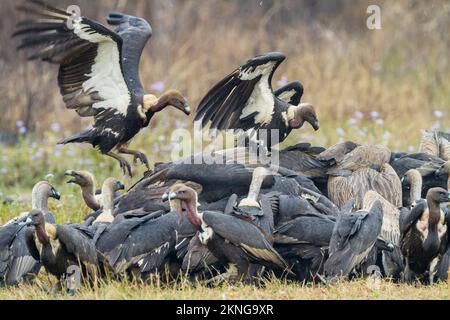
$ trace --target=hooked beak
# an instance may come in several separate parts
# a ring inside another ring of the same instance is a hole
[[[33,224],[32,219],[29,217],[28,217],[25,222],[26,226],[32,226]]]
[[[176,192],[170,192],[172,193],[167,193],[163,194],[162,199],[163,202],[165,202],[175,199],[177,199],[177,195],[178,196]]]
[[[52,192],[51,198],[52,197],[57,200],[60,200],[61,199],[61,195],[60,192],[55,189],[53,189]]]
[[[438,178],[440,178],[444,176],[444,170],[442,167],[440,168],[439,169],[435,171],[435,176]]]
[[[319,124],[318,120],[314,120],[316,121],[313,121],[310,123],[314,130],[317,131],[319,130]]]
[[[119,181],[118,184],[118,190],[125,190],[125,185]]]
[[[177,104],[179,103],[175,104],[174,103],[173,107],[181,111],[188,116],[191,114],[191,109],[189,105],[189,104],[186,103],[182,104]]]
[[[70,179],[65,183],[69,184],[76,183],[75,176],[75,171],[71,170],[69,170],[64,173],[65,176],[72,177],[72,179]]]

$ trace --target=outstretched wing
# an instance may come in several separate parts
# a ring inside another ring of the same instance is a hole
[[[97,116],[104,111],[125,116],[131,99],[129,90],[125,81],[121,63],[122,40],[120,36],[100,24],[85,17],[75,19],[69,14],[59,9],[50,6],[38,0],[28,0],[27,5],[18,8],[34,18],[20,22],[13,36],[21,36],[22,42],[17,49],[28,49],[32,50],[29,60],[38,59],[60,65],[58,83],[64,101],[68,109],[74,109],[81,117]]]
[[[145,46],[152,35],[152,29],[149,23],[144,19],[116,12],[112,12],[108,17],[107,22],[111,25],[118,26],[115,32],[123,39],[122,56],[122,63],[125,80],[130,88],[134,88],[135,93],[144,94],[143,86],[139,77],[139,68],[140,58]]]
[[[285,56],[280,53],[267,53],[267,54],[255,57],[239,68],[217,84],[211,89],[199,104],[194,121],[200,122],[203,128],[210,124],[210,129],[216,129],[220,130],[231,129],[240,129],[247,130],[251,128],[256,128],[264,124],[269,123],[274,112],[274,97],[271,83],[272,77],[276,69],[284,61]]]
[[[294,82],[288,84],[280,88],[274,92],[274,95],[280,99],[292,105],[297,106],[299,105],[304,92],[304,88],[302,84],[298,81],[294,81]]]

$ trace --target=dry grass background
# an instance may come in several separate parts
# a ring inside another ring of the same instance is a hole
[[[155,84],[162,82],[166,88],[173,87],[184,93],[194,108],[209,88],[222,77],[254,55],[269,51],[282,51],[288,58],[275,75],[274,83],[299,79],[305,86],[304,100],[315,104],[321,123],[321,130],[315,134],[309,127],[296,131],[284,144],[306,141],[325,146],[346,139],[384,143],[394,150],[415,151],[419,142],[420,130],[435,127],[450,131],[450,62],[449,58],[450,2],[443,0],[422,1],[338,0],[331,1],[205,0],[63,0],[52,2],[63,8],[71,4],[80,5],[82,14],[103,22],[110,11],[117,10],[147,18],[153,26],[154,34],[142,57],[141,74],[144,85],[149,92],[154,92]],[[10,38],[16,22],[24,17],[13,9],[21,1],[3,0],[0,24],[0,140],[19,140],[15,145],[0,145],[0,193],[17,196],[29,193],[33,184],[50,174],[52,183],[65,195],[60,203],[51,203],[59,222],[78,221],[88,211],[79,205],[80,197],[77,189],[63,184],[63,172],[68,169],[87,169],[93,171],[100,181],[109,176],[120,176],[116,163],[103,157],[87,146],[54,147],[57,140],[89,125],[89,120],[81,120],[72,112],[65,109],[56,84],[57,67],[35,62],[27,63],[24,55],[15,53],[17,41]],[[110,283],[95,291],[84,290],[78,298],[223,298],[279,298],[434,298],[449,299],[449,287],[445,283],[428,289],[384,283],[379,290],[368,290],[363,280],[327,288],[286,284],[275,280],[263,290],[251,287],[207,289],[202,286],[166,288]],[[172,109],[152,119],[151,127],[140,134],[134,144],[147,153],[151,161],[168,160],[172,147],[170,135],[173,128],[190,127],[190,121]],[[0,298],[67,298],[60,294],[47,294],[41,288],[34,286],[0,291]],[[378,4],[382,11],[382,30],[373,31],[366,29],[366,9],[369,4]],[[0,206],[0,224],[30,207],[26,202]],[[20,134],[16,123],[22,119],[27,130],[27,135]],[[379,117],[371,117],[370,112],[379,112]],[[125,179],[128,185],[135,180]]]

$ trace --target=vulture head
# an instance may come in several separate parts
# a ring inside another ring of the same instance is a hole
[[[450,161],[446,161],[435,173],[435,175],[439,178],[448,178],[450,175]]]
[[[291,107],[290,111],[288,112],[288,116],[289,126],[294,129],[298,129],[303,126],[304,122],[308,122],[312,126],[315,131],[319,130],[319,122],[314,108],[311,104],[303,103],[298,106]]]
[[[187,115],[190,115],[191,111],[190,107],[186,98],[177,90],[171,89],[162,95],[159,99],[152,95],[145,95],[143,99],[143,111],[145,114],[150,113],[152,114],[160,111],[168,107],[173,107],[181,111]]]
[[[114,178],[109,178],[105,180],[102,189],[102,194],[110,194],[114,195],[115,192],[126,189],[125,188],[125,185],[121,182],[118,180]]]
[[[39,210],[32,210],[29,215],[29,220],[32,226],[34,226],[36,233],[36,235],[40,243],[44,244],[49,243],[50,239],[56,239],[56,230],[54,226],[50,224],[46,224],[45,217],[43,212]]]
[[[66,182],[69,184],[76,184],[83,188],[84,187],[91,187],[93,188],[95,184],[95,179],[92,173],[91,173],[87,171],[81,171],[67,170],[64,175],[70,177],[72,177]]]
[[[36,198],[43,198],[41,197],[49,198],[53,198],[60,201],[61,195],[49,182],[43,181],[36,184],[33,189],[32,194],[36,196]]]
[[[196,191],[192,188],[182,183],[179,183],[172,186],[167,193],[162,196],[162,201],[170,201],[171,210],[177,211],[180,223],[182,218],[183,213],[183,209],[185,209],[188,218],[194,226],[201,227],[201,222],[197,214],[198,199],[198,195]]]

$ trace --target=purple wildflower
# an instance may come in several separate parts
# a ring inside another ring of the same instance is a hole
[[[364,113],[360,111],[356,111],[355,114],[354,114],[357,119],[363,119],[364,117]]]
[[[157,82],[151,85],[151,89],[160,93],[164,92],[165,86],[164,82],[160,81]]]
[[[352,126],[356,125],[358,121],[356,119],[352,118],[350,118],[349,120],[348,118],[347,124],[351,126]]]
[[[376,111],[372,111],[371,113],[370,111],[370,116],[373,118],[378,118],[380,115],[380,113]]]
[[[287,78],[286,76],[282,76],[280,80],[277,83],[279,87],[282,87],[286,85],[287,83]]]
[[[375,122],[377,125],[384,125],[384,120],[382,119],[376,119]]]
[[[25,121],[20,120],[16,121],[16,127],[19,128],[24,127],[25,123],[23,122]]]
[[[59,123],[52,123],[50,127],[51,129],[54,133],[58,133],[60,131],[61,127]]]
[[[24,134],[27,132],[27,128],[25,127],[20,127],[19,129],[19,133],[23,135]]]
[[[438,119],[442,118],[443,116],[443,112],[439,110],[435,110],[434,112],[434,116]]]

